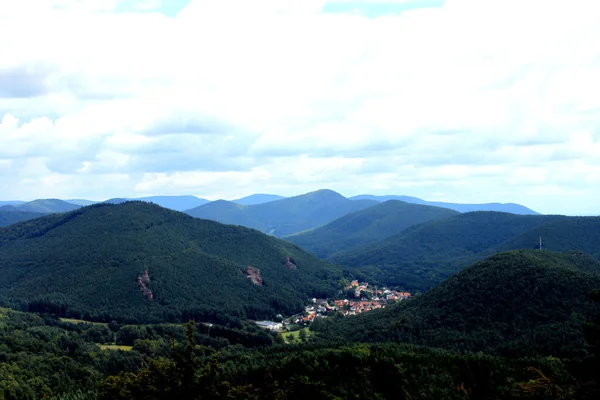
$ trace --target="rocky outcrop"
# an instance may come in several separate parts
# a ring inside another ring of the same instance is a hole
[[[297,269],[297,265],[295,263],[293,259],[288,256],[286,259],[284,266],[285,267],[291,270],[295,270]]]
[[[247,278],[254,284],[258,286],[262,286],[263,284],[262,278],[260,274],[260,270],[258,268],[250,267],[252,266],[247,266],[244,271],[243,271]]]
[[[153,295],[152,291],[146,286],[150,283],[150,279],[148,271],[149,270],[145,270],[137,279],[137,284],[144,295],[148,300],[152,300],[153,299]]]

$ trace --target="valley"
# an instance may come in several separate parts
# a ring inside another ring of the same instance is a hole
[[[323,398],[376,395],[387,399],[398,393],[405,399],[454,398],[500,399],[524,396],[537,385],[549,385],[582,398],[594,398],[598,387],[595,375],[600,304],[592,299],[600,288],[600,218],[553,215],[526,215],[492,211],[460,212],[454,209],[402,201],[350,200],[328,190],[293,198],[251,197],[236,204],[230,225],[162,207],[151,201],[114,201],[78,206],[69,211],[4,211],[6,226],[0,228],[0,337],[0,397],[70,399],[194,398],[196,392],[209,393],[205,398]],[[234,208],[218,201],[198,206]],[[63,367],[52,367],[59,360],[69,360]],[[288,225],[273,225],[277,217]]]

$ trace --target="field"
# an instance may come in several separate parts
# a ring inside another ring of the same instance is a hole
[[[61,321],[64,322],[76,324],[87,324],[104,326],[108,326],[108,324],[107,323],[95,322],[88,321],[76,319],[66,318],[60,318]]]
[[[281,333],[281,335],[286,343],[298,342],[301,340],[300,337],[300,332],[305,332],[307,338],[312,334],[308,327],[298,330],[290,332],[285,332]]]
[[[98,344],[99,347],[103,350],[111,350],[115,351],[119,350],[124,351],[130,351],[132,350],[132,346],[115,345],[109,344]]]

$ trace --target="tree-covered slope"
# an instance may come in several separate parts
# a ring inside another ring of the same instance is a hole
[[[537,227],[531,229],[519,235],[501,246],[500,250],[524,249],[539,248],[539,240],[542,239],[542,248],[557,251],[570,251],[572,250],[581,251],[600,259],[600,217],[569,217],[554,220]]]
[[[7,205],[0,208],[0,211],[18,211],[42,213],[59,213],[68,212],[80,208],[81,206],[57,199],[40,199],[20,204]]]
[[[408,228],[401,233],[379,242],[349,249],[333,255],[329,260],[335,263],[362,271],[387,284],[403,286],[411,290],[425,290],[439,283],[444,279],[473,262],[494,253],[506,242],[531,229],[552,221],[567,218],[560,216],[537,216],[490,212],[474,212],[455,215],[445,219],[435,220]]]
[[[282,237],[314,228],[327,223],[349,213],[377,204],[375,201],[352,201],[335,192],[328,190],[320,190],[311,193],[261,204],[251,205],[246,205],[220,200],[186,211],[190,215],[199,218],[214,220],[223,223],[250,227],[271,235]]]
[[[594,258],[579,252],[559,253],[547,251],[521,250],[496,254],[465,269],[424,294],[386,309],[326,323],[317,326],[321,336],[329,339],[342,338],[353,341],[368,342],[398,341],[461,350],[486,352],[505,355],[540,355],[583,356],[585,345],[582,327],[584,321],[593,319],[599,311],[598,304],[589,300],[589,293],[600,286],[600,263]]]
[[[429,201],[423,200],[419,198],[408,196],[385,195],[381,196],[371,195],[360,195],[349,198],[355,200],[374,200],[382,202],[392,200],[398,200],[410,203],[441,207],[451,209],[461,213],[477,211],[486,211],[505,212],[523,215],[535,215],[539,214],[535,211],[522,205],[513,203],[491,203],[469,204]]]
[[[325,225],[306,232],[303,232],[284,238],[321,258],[326,258],[338,252],[357,246],[375,242],[404,231],[408,227],[433,220],[445,218],[458,214],[456,211],[441,208],[408,203],[396,200],[390,200],[362,210],[348,214]]]
[[[145,202],[129,202],[118,205],[100,204],[91,206],[66,214],[48,216],[0,229],[0,301],[4,304],[31,311],[50,311],[93,319],[137,321],[181,320],[191,317],[208,318],[225,315],[256,318],[272,317],[277,313],[297,312],[307,297],[330,295],[335,292],[340,276],[338,268],[317,259],[293,245],[250,229],[198,219]],[[262,286],[253,283],[246,275],[257,275],[259,269]]]
[[[0,207],[0,227],[7,226],[15,223],[32,219],[40,217],[45,215],[44,213],[40,213],[20,211],[3,211]]]

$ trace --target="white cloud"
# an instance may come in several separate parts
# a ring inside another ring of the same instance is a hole
[[[64,197],[108,197],[163,193],[190,193],[208,197],[232,198],[258,191],[291,194],[328,187],[349,195],[367,192],[405,194],[451,201],[515,201],[546,212],[599,213],[594,200],[600,196],[595,184],[600,174],[600,42],[599,7],[595,1],[545,2],[540,1],[448,0],[443,7],[411,10],[401,14],[369,18],[360,15],[320,13],[326,1],[236,0],[194,0],[173,19],[159,13],[118,13],[119,1],[71,0],[24,0],[0,5],[0,164],[3,198]],[[159,3],[139,2],[138,7],[157,9]]]

